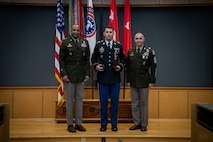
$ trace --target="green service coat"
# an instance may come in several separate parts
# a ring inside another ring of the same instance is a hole
[[[68,37],[62,41],[60,48],[59,57],[60,71],[61,77],[67,75],[69,79],[72,83],[83,82],[85,78],[85,76],[90,76],[90,52],[89,45],[87,40],[83,38],[79,38],[79,42],[77,43],[74,41],[72,37]]]

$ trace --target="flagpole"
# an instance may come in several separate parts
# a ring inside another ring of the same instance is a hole
[[[94,82],[94,77],[93,73],[94,75],[93,66],[91,66],[92,68],[92,99],[94,99],[94,84],[93,86]]]
[[[71,35],[72,19],[72,0],[69,0],[69,7],[68,20],[68,33]]]
[[[123,99],[125,99],[125,65],[124,67],[124,71],[123,84],[124,85],[123,88]]]
[[[96,41],[96,24],[94,12],[92,0],[87,0],[87,12],[86,21],[85,32],[86,38],[88,41],[88,42],[90,49],[90,59],[91,59],[93,51],[95,47]],[[92,99],[94,99],[94,74],[92,62],[89,62],[92,64],[90,64],[92,68]]]
[[[124,11],[124,15],[123,30],[123,46],[126,58],[128,55],[128,51],[132,46],[132,41],[131,26],[131,15],[130,4],[130,0],[126,0],[125,2]],[[125,87],[125,79],[126,75],[125,68],[124,69],[124,89]],[[124,99],[125,97],[125,90],[124,92]]]

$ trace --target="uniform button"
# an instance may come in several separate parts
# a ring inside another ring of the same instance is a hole
[[[111,64],[108,65],[111,66]]]
[[[111,56],[108,57],[111,58]]]
[[[110,62],[111,62],[111,60],[107,60]]]

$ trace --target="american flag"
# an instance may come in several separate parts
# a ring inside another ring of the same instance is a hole
[[[58,89],[57,87],[58,95],[58,101],[57,105],[60,106],[64,103],[65,99],[64,101],[63,83],[61,79],[60,73],[59,58],[59,51],[61,43],[61,42],[65,37],[65,30],[64,15],[63,2],[62,0],[58,0],[57,2],[57,6],[56,21],[56,29],[55,46],[55,76],[58,83]]]

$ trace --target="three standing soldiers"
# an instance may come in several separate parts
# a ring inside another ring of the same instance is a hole
[[[106,131],[108,120],[107,111],[108,99],[111,98],[111,106],[110,110],[111,114],[111,131],[118,131],[117,125],[119,97],[120,91],[120,83],[121,79],[120,74],[124,67],[126,62],[126,76],[127,82],[130,82],[131,92],[132,115],[134,124],[129,130],[141,129],[141,131],[147,131],[148,121],[148,101],[149,87],[152,87],[156,79],[156,59],[154,50],[144,45],[145,39],[143,33],[137,33],[134,38],[135,46],[128,51],[128,55],[126,60],[123,50],[122,45],[113,40],[114,31],[112,27],[105,27],[103,34],[105,38],[103,41],[97,42],[91,60],[93,64],[95,71],[97,71],[97,79],[99,87],[100,103],[100,108],[101,126],[100,131]],[[66,103],[67,130],[70,132],[76,132],[76,130],[83,131],[87,130],[82,126],[83,102],[84,81],[88,81],[90,74],[90,54],[89,45],[87,40],[79,37],[80,30],[79,25],[73,25],[72,28],[71,35],[63,40],[60,48],[59,59],[61,76],[64,83]],[[73,124],[73,110],[75,104],[75,127]]]

